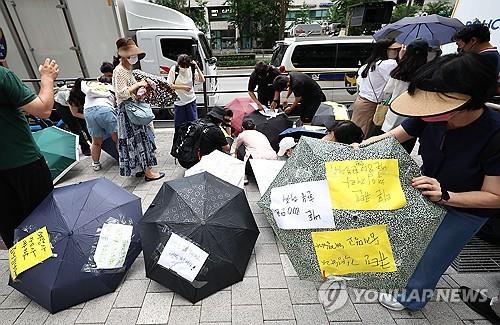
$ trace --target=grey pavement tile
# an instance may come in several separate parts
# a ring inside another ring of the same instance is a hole
[[[233,285],[231,289],[232,295],[232,305],[261,305],[259,284],[257,277],[245,277],[242,281],[237,283]]]
[[[462,320],[481,320],[486,318],[477,313],[470,308],[463,302],[459,301],[461,302],[454,302],[448,303],[448,304],[455,314]]]
[[[24,309],[22,314],[18,317],[14,324],[24,324],[28,325],[39,324],[43,324],[51,313],[33,301]]]
[[[389,310],[389,312],[394,319],[425,319],[425,317],[421,311],[411,311],[407,309],[405,309],[401,311],[397,311]]]
[[[393,324],[395,323],[389,312],[386,308],[379,304],[354,304],[355,308],[362,320],[363,324]]]
[[[282,266],[281,264],[257,264],[257,268],[260,288],[287,288],[287,285]]]
[[[132,265],[127,274],[126,279],[126,280],[145,279],[146,279],[146,275],[145,268],[144,259],[142,258],[137,258]]]
[[[428,320],[433,324],[460,324],[462,323],[458,316],[456,315],[448,304],[444,302],[429,302],[422,310],[423,313]]]
[[[255,255],[251,255],[248,263],[247,268],[245,272],[245,277],[254,277],[258,276],[257,271],[256,259]]]
[[[114,307],[118,308],[131,307],[141,307],[149,285],[150,279],[146,280],[126,280],[123,284],[117,297],[115,301]]]
[[[9,295],[0,305],[0,309],[15,308],[25,308],[30,303],[30,299],[21,293],[16,290],[13,290]]]
[[[51,314],[47,319],[44,324],[47,325],[61,325],[74,324],[78,317],[81,311],[81,309],[68,309],[59,312],[55,314]]]
[[[264,325],[296,325],[296,321],[294,320],[278,320],[274,321],[264,321]]]
[[[289,293],[287,289],[261,289],[261,297],[264,320],[291,320],[295,319]]]
[[[378,298],[379,292],[378,292],[374,290],[370,290],[355,288],[348,287],[347,290],[349,297],[353,303],[378,303]]]
[[[7,295],[0,295],[0,305],[7,297]]]
[[[500,277],[498,272],[494,273],[465,273],[451,274],[449,275],[455,282],[461,286],[467,286],[471,288],[478,289],[488,289],[488,296],[492,297],[499,294],[500,286]]]
[[[153,280],[151,280],[147,290],[148,293],[170,292],[172,291],[172,290]]]
[[[155,324],[166,323],[168,322],[169,314],[173,299],[173,293],[169,292],[164,293],[147,293],[144,300],[138,319],[137,324]]]
[[[281,260],[279,254],[278,249],[276,244],[259,244],[255,246],[256,258],[257,264],[281,264]]]
[[[256,242],[256,245],[265,244],[275,244],[276,242],[274,231],[273,232],[272,228],[264,227],[260,227],[262,228],[259,228],[260,233]]]
[[[293,304],[293,308],[297,325],[307,325],[311,324],[320,325],[328,325],[329,322],[325,313],[323,306],[319,304],[297,305]]]
[[[445,281],[446,280],[442,278],[444,277],[441,277],[438,282],[436,286],[437,289],[448,288],[450,288],[450,285]]]
[[[288,288],[292,304],[315,304],[319,303],[317,291],[315,282],[303,280],[301,280],[297,277],[286,277],[287,285],[288,283]]]
[[[361,319],[358,314],[356,309],[351,301],[351,300],[348,299],[346,303],[343,306],[336,310],[327,313],[327,316],[329,321],[338,322],[345,322],[360,321]]]
[[[14,323],[19,316],[23,311],[23,309],[6,309],[4,310],[0,310],[0,325],[9,325],[14,324]]]
[[[263,228],[267,228],[271,227],[264,213],[254,213],[254,218],[256,223],[258,227]]]
[[[0,250],[0,260],[8,260],[8,250],[4,249]]]
[[[104,323],[108,316],[116,298],[119,293],[115,292],[97,298],[87,302],[86,303],[78,317],[76,323]]]
[[[105,325],[135,325],[139,315],[140,308],[115,308],[117,309],[112,309],[106,321]]]
[[[174,293],[174,298],[172,304],[174,306],[192,306],[193,304],[189,301],[183,297],[179,294],[178,293]],[[201,301],[198,301],[195,305],[200,305],[201,307]]]
[[[395,320],[397,325],[429,325],[431,324],[428,320],[424,319],[397,319]]]
[[[486,320],[463,320],[463,323],[467,325],[491,325],[492,323]]]
[[[442,276],[442,279],[452,288],[460,288],[460,285],[454,281],[452,277],[449,275],[446,274]]]
[[[253,213],[263,213],[262,209],[257,205],[257,202],[250,202],[252,201],[248,202],[251,209]]]
[[[280,254],[280,257],[284,272],[285,276],[290,277],[298,276],[298,275],[293,266],[287,254]]]
[[[9,271],[9,264],[8,260],[4,259],[0,259],[0,274],[3,274]],[[0,250],[0,252],[8,252],[5,250]]]
[[[261,305],[248,305],[244,306],[232,306],[232,320],[231,325],[245,325],[249,324],[256,325],[263,324],[263,320],[262,307]]]
[[[203,298],[200,320],[202,322],[216,322],[231,321],[231,291],[220,291],[216,293],[204,299]]]
[[[170,312],[169,320],[168,325],[198,325],[200,318],[201,306],[172,306]]]
[[[280,254],[288,254],[286,250],[284,248],[282,244],[278,239],[277,241],[278,249]]]

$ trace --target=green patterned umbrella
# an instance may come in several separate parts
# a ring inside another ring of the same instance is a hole
[[[33,133],[33,137],[40,149],[49,167],[54,184],[73,167],[79,162],[78,143],[78,136],[69,132],[53,126]]]
[[[348,285],[354,287],[376,289],[403,289],[443,218],[445,211],[422,196],[420,192],[411,186],[411,178],[421,175],[420,169],[394,138],[389,138],[358,149],[345,145],[306,137],[302,137],[294,152],[258,203],[285,249],[299,277],[306,280],[320,281],[322,278],[310,232],[358,228],[374,225],[387,224],[387,229],[398,271],[389,273],[358,273],[345,275],[350,278]],[[270,208],[272,189],[290,184],[325,180],[325,162],[349,160],[384,159],[395,159],[399,159],[399,174],[402,188],[407,201],[405,206],[397,210],[359,211],[333,209],[336,229],[310,229],[286,230],[278,227]]]

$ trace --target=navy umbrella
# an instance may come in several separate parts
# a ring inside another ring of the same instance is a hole
[[[374,39],[377,40],[384,38],[390,38],[395,39],[396,42],[407,45],[417,38],[422,38],[428,41],[435,40],[439,41],[441,44],[445,44],[453,42],[453,35],[458,31],[465,27],[461,21],[455,18],[450,18],[444,17],[434,14],[431,15],[415,17],[406,17],[394,23],[385,26],[373,35]]]
[[[147,277],[173,290],[194,303],[222,289],[242,280],[259,233],[243,189],[230,184],[206,172],[164,183],[139,225],[142,241]],[[195,265],[189,258],[187,250],[205,251],[197,255],[203,255],[207,258]],[[188,265],[199,270],[190,277],[182,274],[177,266]],[[188,243],[175,252],[169,249],[171,241]],[[161,256],[168,253],[174,262],[167,265],[161,263]]]
[[[118,286],[141,250],[140,237],[136,225],[142,216],[140,198],[132,194],[104,178],[93,180],[55,189],[15,230],[15,239],[19,240],[43,226],[47,227],[53,251],[57,255],[20,274],[15,281],[8,282],[11,286],[27,296],[52,313],[60,311],[102,295],[113,292]],[[114,269],[103,269],[96,266],[93,258],[99,238],[99,233],[107,223],[129,225],[133,226],[130,244],[123,265]]]

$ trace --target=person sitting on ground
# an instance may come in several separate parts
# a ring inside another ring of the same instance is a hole
[[[263,62],[258,62],[255,66],[253,71],[250,76],[248,83],[248,93],[252,100],[256,103],[258,110],[263,110],[263,106],[267,106],[269,108],[272,102],[274,97],[274,93],[273,82],[276,77],[280,75],[280,71],[271,65],[267,64]],[[255,95],[255,89],[257,86],[257,98]]]
[[[215,150],[218,150],[222,152],[229,153],[230,147],[223,132],[221,128],[224,119],[225,113],[225,109],[221,107],[217,106],[211,109],[207,114],[206,118],[200,119],[207,124],[210,124],[217,127],[208,127],[203,130],[202,136],[200,142],[200,155],[204,156],[209,154]]]
[[[297,144],[294,138],[292,137],[285,137],[280,141],[279,146],[279,150],[277,155],[282,159],[286,160],[287,159],[292,155],[294,149]]]
[[[347,144],[359,143],[364,139],[364,135],[360,127],[357,126],[354,122],[347,120],[341,121],[333,121],[327,125],[328,134],[323,137],[322,140],[337,142]]]
[[[256,130],[255,124],[252,119],[248,119],[243,121],[242,125],[243,131],[238,136],[234,142],[231,150],[231,154],[241,160],[245,161],[251,157],[255,159],[259,159],[276,160],[277,158],[276,152],[273,149],[267,137],[262,133]],[[244,146],[245,152],[243,156],[237,155],[237,151],[240,146]]]
[[[286,114],[291,115],[300,115],[302,121],[306,123],[311,121],[321,103],[326,100],[326,97],[318,83],[306,74],[299,72],[291,72],[288,76],[280,75],[275,78],[273,82],[273,86],[275,93],[271,108],[274,109],[280,104],[280,93],[285,90],[289,90],[283,103],[282,102]],[[291,106],[287,107],[288,103],[288,99],[293,92],[295,99]]]

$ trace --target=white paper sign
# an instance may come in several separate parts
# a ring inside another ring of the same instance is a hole
[[[190,282],[193,282],[207,258],[209,254],[194,244],[174,233],[173,232],[159,258],[158,264],[177,273],[177,274]]]
[[[245,162],[230,156],[217,150],[215,150],[208,155],[202,157],[200,161],[193,167],[185,171],[185,177],[191,176],[205,171],[233,185],[244,188],[244,182]]]
[[[281,170],[285,163],[285,160],[274,160],[254,159],[250,159],[250,163],[256,179],[259,190],[261,196],[266,192],[272,182]]]
[[[130,245],[133,229],[132,225],[115,224],[105,223],[102,227],[94,256],[94,260],[96,264],[97,269],[114,269],[123,267]]]
[[[281,229],[304,229],[327,228],[335,228],[335,223],[332,211],[332,207],[329,194],[329,189],[327,180],[308,182],[293,184],[271,189],[271,202],[270,207],[277,224]]]

